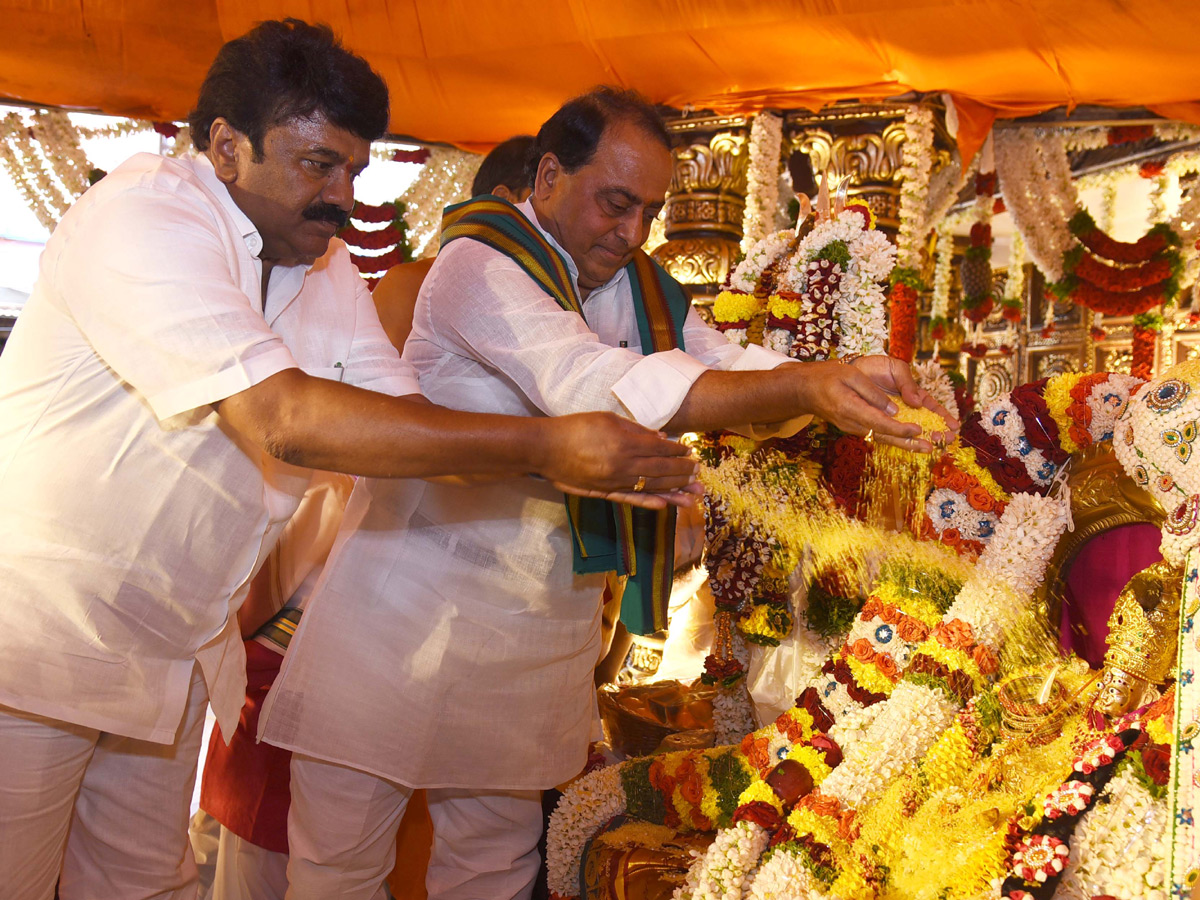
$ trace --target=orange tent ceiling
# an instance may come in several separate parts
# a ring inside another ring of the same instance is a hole
[[[392,132],[417,138],[479,147],[536,127],[565,98],[601,81],[636,87],[657,103],[747,113],[763,108],[817,108],[839,99],[877,100],[912,91],[952,91],[970,119],[1026,114],[1061,105],[1149,106],[1169,115],[1200,121],[1200,18],[1196,0],[661,0],[138,0],[0,0],[0,97],[31,103],[92,109],[135,117],[178,120],[186,115],[208,63],[221,43],[263,19],[290,15],[328,23],[385,76],[392,92]]]

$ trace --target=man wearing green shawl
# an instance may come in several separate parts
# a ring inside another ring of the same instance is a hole
[[[550,485],[529,479],[467,486],[363,479],[354,490],[340,537],[265,711],[267,741],[293,750],[289,880],[294,898],[352,897],[372,900],[390,867],[394,833],[412,788],[426,787],[436,838],[426,883],[431,899],[529,897],[537,870],[541,791],[580,772],[595,722],[592,671],[600,652],[600,596],[606,570],[627,578],[626,623],[649,631],[658,627],[673,519],[667,514],[634,515],[622,506],[568,502]],[[913,384],[908,368],[879,357],[840,363],[796,363],[763,348],[733,346],[699,319],[682,288],[639,250],[664,200],[673,167],[668,136],[654,110],[634,94],[603,87],[566,103],[541,129],[534,146],[534,195],[519,207],[488,197],[446,210],[441,250],[418,299],[412,333],[404,351],[432,402],[459,409],[537,416],[606,409],[671,433],[743,426],[795,430],[797,418],[818,414],[844,430],[928,451],[915,426],[896,423],[890,392],[912,404],[939,408]]]

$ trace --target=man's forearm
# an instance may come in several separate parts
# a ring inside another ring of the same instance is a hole
[[[784,364],[772,370],[746,371],[707,371],[697,379],[675,415],[664,428],[671,433],[712,431],[742,425],[763,425],[785,421],[815,411],[807,408],[802,389],[801,364]]]
[[[911,382],[907,366],[885,357],[865,357],[851,365],[828,361],[784,364],[767,371],[707,371],[696,380],[679,410],[666,427],[669,432],[704,431],[748,425],[768,425],[811,413],[848,433],[862,435],[873,433],[877,439],[903,447],[928,452],[932,446],[919,438],[921,427],[893,419],[899,408],[893,398],[907,390],[913,404],[937,406]]]
[[[299,466],[377,477],[422,477],[454,474],[516,476],[541,471],[545,440],[545,420],[452,411],[415,399],[398,398],[307,375],[297,370],[288,370],[218,404],[219,414],[272,456]]]

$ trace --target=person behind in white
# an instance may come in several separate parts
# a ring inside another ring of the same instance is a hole
[[[581,771],[594,719],[593,668],[599,656],[601,574],[575,575],[564,498],[548,484],[509,482],[462,488],[429,483],[358,480],[337,541],[264,710],[264,739],[293,751],[288,874],[291,900],[381,897],[397,823],[412,789],[426,787],[436,837],[426,883],[433,900],[529,897],[537,873],[541,791]],[[534,194],[517,208],[561,255],[583,299],[583,316],[559,306],[514,259],[478,240],[460,239],[443,246],[422,289],[403,357],[414,364],[430,399],[454,408],[540,416],[585,410],[610,410],[671,433],[786,421],[816,413],[845,430],[929,452],[915,426],[898,423],[889,392],[946,414],[913,383],[909,369],[882,358],[800,364],[758,347],[737,348],[690,311],[683,327],[684,349],[642,355],[627,266],[664,202],[672,167],[668,134],[652,108],[632,93],[603,88],[568,102],[543,126],[536,139]]]
[[[41,257],[39,279],[0,361],[0,893],[8,900],[49,900],[57,888],[60,900],[193,897],[196,871],[188,849],[187,819],[206,700],[227,733],[232,733],[245,695],[245,661],[235,615],[250,580],[318,468],[381,477],[535,473],[578,489],[661,506],[667,499],[631,493],[645,475],[647,490],[673,492],[694,480],[694,464],[676,444],[615,415],[546,420],[471,415],[434,406],[415,396],[419,384],[383,333],[366,287],[333,234],[353,205],[353,181],[388,122],[387,87],[364,61],[341,48],[328,29],[291,20],[264,23],[223,47],[206,77],[191,123],[198,159],[135,156],[89,190],[61,220]]]

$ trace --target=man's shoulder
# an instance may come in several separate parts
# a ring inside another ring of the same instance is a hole
[[[87,190],[64,218],[64,225],[71,219],[77,224],[88,218],[93,218],[100,209],[111,211],[101,216],[106,222],[114,215],[116,220],[133,226],[143,217],[155,219],[165,216],[172,219],[184,215],[190,218],[200,214],[202,218],[215,218],[221,203],[204,182],[194,161],[164,157],[148,153],[139,153],[120,164]],[[209,210],[207,216],[200,211],[205,209]]]
[[[123,162],[106,175],[84,195],[95,193],[99,196],[137,188],[174,193],[196,190],[209,193],[202,179],[197,162],[191,159],[166,157],[150,153],[138,153]]]

